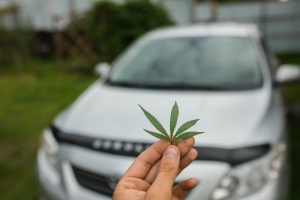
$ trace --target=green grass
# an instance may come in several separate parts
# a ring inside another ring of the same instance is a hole
[[[58,70],[54,62],[29,61],[21,68],[12,68],[0,71],[0,174],[0,200],[38,200],[38,192],[34,174],[35,165],[35,158],[41,130],[49,124],[56,114],[68,105],[89,85],[95,80],[95,78],[81,75],[68,73]],[[291,200],[298,200],[300,193],[300,161],[300,135],[299,131],[300,113],[294,110],[290,115],[289,120],[290,129],[292,174],[291,179]],[[289,106],[300,102],[300,84],[296,84],[292,86],[287,86],[283,88],[284,97],[285,103]],[[300,56],[291,56],[281,55],[281,60],[285,62],[300,64]]]
[[[291,200],[298,200],[300,195],[300,189],[299,191],[300,185],[300,170],[299,172],[300,166],[300,153],[299,155],[300,149],[300,124],[299,126],[300,118],[300,113],[299,111],[297,112],[292,112],[289,117],[289,130],[290,144],[291,172],[290,180],[291,192]]]
[[[300,170],[299,172],[300,166],[300,153],[299,155],[300,149],[300,110],[295,109],[295,105],[300,105],[300,83],[295,83],[295,84],[284,86],[282,88],[282,92],[284,97],[284,101],[290,112],[288,117],[289,127],[290,150],[291,166],[291,170],[290,183],[291,189],[290,200],[298,200],[300,195]],[[280,59],[282,63],[295,64],[300,65],[300,54],[290,54],[288,55],[279,55],[279,59]]]
[[[73,74],[69,74],[57,71],[54,62],[48,62],[32,61],[24,69],[0,71],[0,150],[0,200],[31,200],[38,199],[38,193],[35,174],[35,158],[41,130],[48,125],[58,112],[64,108],[70,103],[89,85],[95,80],[95,78]]]

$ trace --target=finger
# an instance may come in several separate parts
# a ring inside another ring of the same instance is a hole
[[[152,184],[155,179],[157,175],[157,174],[160,164],[161,161],[159,159],[159,161],[155,163],[155,164],[151,169],[145,178],[145,181],[149,183],[150,184]]]
[[[180,161],[180,163],[178,175],[188,166],[195,160],[198,155],[198,154],[197,150],[196,150],[192,148]]]
[[[135,178],[144,179],[149,172],[150,170],[156,162],[161,159],[166,149],[170,144],[170,142],[160,140],[158,141],[152,145],[138,156],[130,167],[124,175],[123,177],[131,177]]]
[[[198,154],[198,152],[194,149],[190,149],[190,150],[182,159],[181,157],[179,168],[178,175],[193,161],[194,161]],[[160,163],[160,161],[158,161],[151,169],[147,175],[145,179],[149,184],[152,184],[157,174]]]
[[[148,198],[153,199],[150,197],[154,197],[154,196],[158,199],[167,199],[171,198],[172,194],[172,190],[173,184],[178,173],[180,157],[179,151],[177,147],[173,145],[172,145],[167,148],[161,161],[160,166],[158,170],[157,176],[153,183],[149,189],[147,194]]]
[[[172,142],[172,144],[178,147],[180,151],[181,155],[181,157],[183,157],[188,151],[190,149],[194,146],[195,142],[195,141],[194,137],[191,137],[184,139],[183,142]],[[184,153],[185,151],[185,154]]]
[[[189,152],[193,146],[195,142],[195,141],[194,137],[191,137],[184,140],[184,141],[179,143],[175,142],[174,145],[177,146],[180,152],[180,156],[182,160]],[[156,176],[160,163],[160,161],[158,161],[151,169],[144,180],[151,184],[152,184]],[[180,164],[181,168],[180,173],[185,167],[183,166],[186,166],[185,162],[185,160],[183,164],[180,160]]]
[[[174,195],[179,199],[184,199],[187,194],[195,187],[197,186],[198,182],[195,178],[191,178],[187,180],[185,180],[181,182],[173,188],[173,195]]]

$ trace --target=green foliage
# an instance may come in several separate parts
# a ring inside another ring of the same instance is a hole
[[[151,114],[147,111],[141,106],[139,105],[142,110],[143,111],[145,115],[148,119],[158,131],[159,131],[164,135],[167,137],[169,137],[167,132],[166,131],[159,121]]]
[[[91,74],[92,70],[96,63],[103,62],[111,62],[131,43],[142,34],[158,27],[165,26],[173,24],[166,12],[162,7],[157,4],[153,4],[146,0],[136,0],[134,1],[126,1],[122,4],[118,4],[110,1],[99,1],[94,4],[91,10],[80,16],[75,17],[71,23],[62,32],[58,33],[60,39],[59,44],[60,48],[57,54],[60,58],[59,66],[69,71],[79,71],[87,74]]]
[[[175,134],[175,136],[177,136],[181,134],[182,133],[196,124],[199,119],[194,119],[196,120],[193,120],[186,122],[178,128],[178,129]]]
[[[194,136],[200,134],[204,132],[198,132],[192,131],[190,132],[185,132],[181,134],[176,136],[176,139],[179,140]]]
[[[130,0],[125,3],[123,7],[124,11],[124,16],[125,18],[123,24],[123,36],[124,45],[127,46],[138,37],[146,32],[159,27],[173,25],[173,21],[169,17],[165,9],[158,4],[154,4],[147,0]]]
[[[178,118],[179,113],[179,109],[176,101],[174,105],[172,108],[171,113],[170,123],[170,127],[171,139],[173,136],[174,130],[176,126]]]
[[[37,180],[35,169],[37,150],[39,141],[40,133],[51,121],[55,115],[69,104],[84,90],[94,81],[94,78],[57,71],[57,67],[54,62],[36,61],[28,60],[23,68],[17,71],[12,68],[3,70],[0,69],[0,92],[1,96],[0,101],[0,175],[1,179],[0,184],[0,200],[35,200],[39,199]]]
[[[159,133],[154,132],[144,129],[142,129],[151,135],[157,138],[162,140],[169,141],[169,137],[167,137]]]
[[[93,48],[99,56],[101,61],[111,62],[117,55],[138,37],[146,32],[159,27],[171,25],[173,24],[166,11],[159,5],[150,3],[148,0],[135,0],[133,1],[128,1],[123,4],[116,4],[112,2],[104,1],[96,3],[90,13],[87,14],[86,21],[88,30]]]
[[[93,7],[92,11],[88,14],[87,19],[87,26],[93,48],[100,56],[100,60],[106,60],[110,61],[122,50],[124,45],[122,39],[122,35],[125,27],[123,26],[124,14],[124,10],[121,5],[116,4],[112,2],[104,1],[96,3]]]
[[[25,57],[28,57],[30,52],[28,49],[32,49],[33,48],[29,45],[32,40],[32,36],[33,36],[32,32],[28,31],[16,30],[7,30],[0,28],[0,69],[8,66],[14,64],[16,68],[21,66],[25,60]]]
[[[183,132],[195,125],[199,119],[192,120],[187,122],[180,126],[178,130],[176,131],[175,135],[173,135],[176,126],[179,113],[179,109],[176,100],[175,103],[172,108],[171,112],[170,123],[170,134],[168,134],[164,128],[158,120],[151,114],[141,106],[139,105],[145,115],[151,123],[160,133],[153,132],[145,129],[143,130],[155,137],[161,140],[171,141],[180,142],[184,139],[200,134],[204,133],[202,132],[198,132],[194,131],[188,132]]]
[[[278,57],[281,64],[295,64],[300,66],[300,52],[296,53],[290,54],[280,54],[276,56]]]

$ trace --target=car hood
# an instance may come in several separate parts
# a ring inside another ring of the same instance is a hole
[[[168,131],[169,129],[170,111],[175,101],[177,101],[179,108],[179,117],[177,126],[191,119],[201,119],[194,127],[189,130],[202,131],[206,133],[196,137],[196,142],[203,146],[236,147],[257,143],[262,143],[267,141],[270,136],[265,133],[256,133],[258,127],[261,123],[270,105],[270,93],[264,89],[244,91],[225,91],[221,92],[211,91],[177,91],[157,90],[137,89],[106,86],[96,82],[87,90],[67,109],[58,116],[54,123],[57,126],[65,133],[79,134],[86,136],[105,138],[128,141],[152,142],[157,140],[142,130],[145,129],[156,131],[137,104],[141,105],[158,119]]]

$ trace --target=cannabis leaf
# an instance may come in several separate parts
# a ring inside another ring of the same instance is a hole
[[[151,114],[147,111],[141,106],[139,105],[143,111],[145,115],[155,128],[159,131],[164,135],[167,137],[169,137],[166,131],[159,121]]]
[[[178,118],[179,113],[179,109],[176,100],[175,103],[173,107],[172,106],[171,114],[170,123],[170,127],[171,139],[173,136],[174,130],[176,126]]]
[[[143,130],[145,131],[151,135],[161,140],[171,141],[180,142],[189,137],[195,136],[196,135],[204,133],[202,132],[198,132],[194,131],[184,132],[185,131],[193,126],[197,123],[199,119],[189,120],[191,121],[186,122],[180,126],[174,135],[174,133],[177,123],[179,113],[179,109],[176,100],[175,103],[172,108],[171,112],[170,123],[170,134],[168,134],[164,127],[161,124],[153,115],[146,110],[140,105],[139,105],[145,115],[151,123],[159,132],[160,133],[150,131],[145,129]]]

